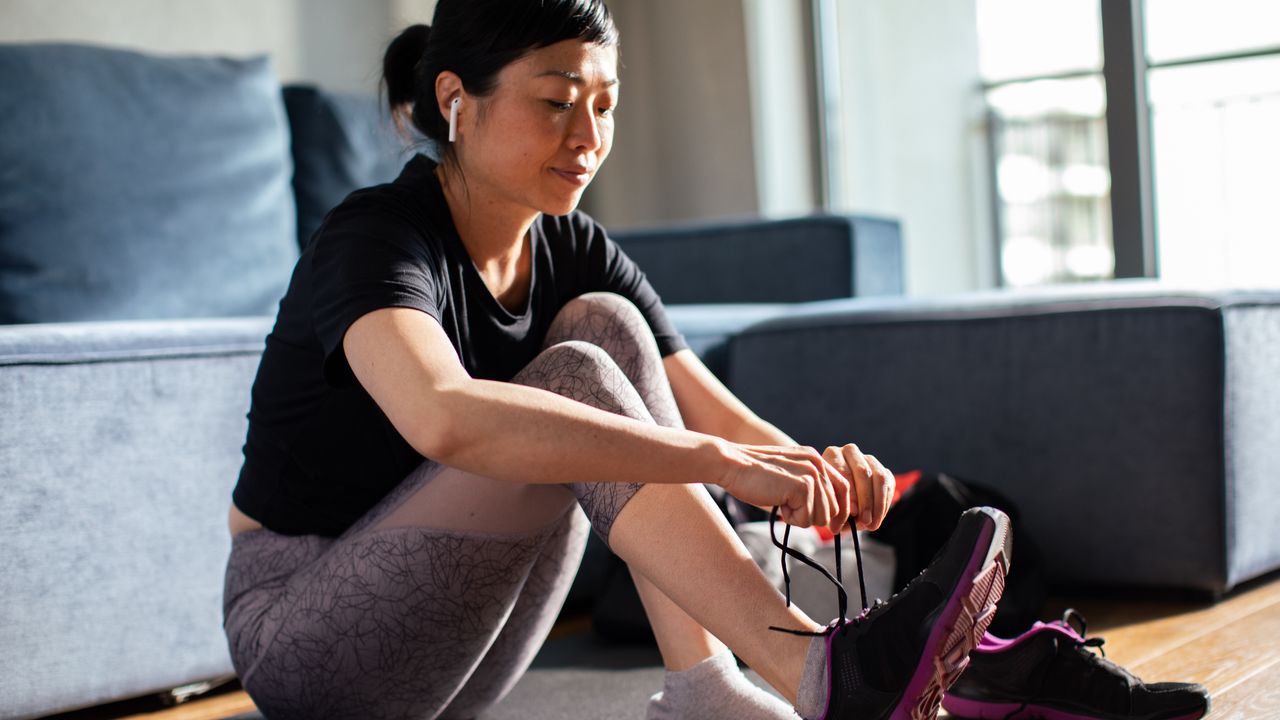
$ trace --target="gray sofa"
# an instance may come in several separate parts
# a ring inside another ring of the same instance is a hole
[[[0,476],[6,500],[0,509],[0,718],[29,718],[231,674],[220,624],[221,569],[229,546],[224,512],[241,461],[250,384],[292,262],[325,210],[352,188],[391,177],[404,157],[369,99],[278,86],[266,62],[154,57],[75,46],[0,46],[0,98]],[[1280,508],[1280,489],[1268,475],[1279,459],[1280,296],[1273,293],[1211,295],[1109,285],[1036,294],[997,293],[926,300],[901,298],[901,244],[894,221],[859,217],[814,218],[620,233],[617,240],[644,267],[696,352],[754,409],[805,444],[857,441],[896,467],[944,470],[992,483],[1018,501],[1058,583],[1192,588],[1217,593],[1280,565],[1280,532],[1270,520]]]

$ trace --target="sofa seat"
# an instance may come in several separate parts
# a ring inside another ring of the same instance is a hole
[[[229,546],[225,508],[240,465],[250,387],[272,317],[226,319],[32,324],[0,327],[0,481],[7,499],[0,506],[4,551],[0,556],[0,718],[27,718],[232,674],[221,624],[222,575]]]

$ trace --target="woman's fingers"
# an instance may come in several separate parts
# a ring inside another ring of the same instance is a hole
[[[841,450],[846,462],[852,471],[856,504],[855,526],[859,529],[866,529],[870,522],[874,498],[872,486],[873,468],[859,449],[855,444],[850,443],[843,446]]]
[[[787,502],[780,513],[784,522],[797,527],[806,527],[811,526],[815,512],[815,497],[816,485],[812,480],[812,466],[802,457],[786,456],[783,462],[789,474],[794,474],[794,483]]]
[[[809,476],[813,486],[813,513],[811,519],[811,525],[826,525],[830,522],[836,497],[830,487],[824,460],[813,447],[806,447],[806,459],[811,465],[811,475]]]
[[[737,497],[758,506],[778,505],[781,518],[789,524],[800,527],[825,526],[836,532],[843,530],[850,520],[850,513],[859,508],[870,506],[870,500],[855,502],[856,473],[850,469],[846,456],[839,447],[829,447],[824,455],[810,446],[771,446],[735,445],[755,459],[734,475],[725,487]]]
[[[829,526],[833,533],[839,533],[843,531],[848,523],[850,514],[853,510],[851,472],[843,458],[839,447],[829,446],[823,451],[823,457],[828,463],[832,477],[832,487],[835,492],[837,504],[835,513]]]
[[[864,455],[874,470],[875,482],[873,483],[874,489],[874,511],[872,521],[867,529],[872,530],[878,529],[889,511],[895,491],[895,477],[878,459],[871,455]]]

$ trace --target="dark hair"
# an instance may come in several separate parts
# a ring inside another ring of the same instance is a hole
[[[483,97],[493,93],[500,70],[533,50],[571,39],[608,46],[618,45],[618,32],[603,0],[438,0],[431,26],[416,24],[405,29],[389,44],[383,59],[383,80],[388,106],[397,125],[404,132],[406,119],[423,136],[436,143],[442,159],[452,158],[452,148],[447,144],[448,120],[438,109],[435,88],[436,77],[445,70],[458,74],[467,93]]]

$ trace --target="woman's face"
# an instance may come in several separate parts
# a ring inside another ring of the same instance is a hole
[[[611,149],[614,127],[613,113],[618,101],[617,49],[571,39],[534,51],[500,70],[495,91],[488,98],[465,99],[463,107],[473,110],[460,116],[457,149],[469,190],[490,202],[510,204],[552,215],[564,215],[576,208],[585,188],[594,177]]]

